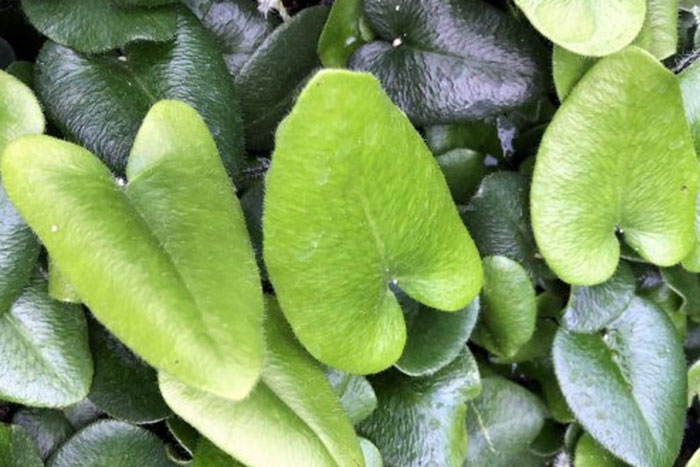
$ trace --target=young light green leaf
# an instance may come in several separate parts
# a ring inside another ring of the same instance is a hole
[[[616,232],[624,236],[624,240],[649,263],[665,266],[676,264],[688,254],[694,239],[693,227],[698,180],[697,162],[683,111],[683,105],[676,77],[642,49],[631,47],[598,62],[583,78],[560,108],[544,135],[537,157],[531,192],[532,223],[537,244],[546,261],[562,280],[576,285],[593,285],[603,282],[613,275],[620,257],[620,247]]]
[[[166,370],[193,385],[224,397],[243,398],[259,377],[262,355],[261,317],[262,295],[255,260],[234,190],[219,159],[213,139],[198,114],[185,104],[167,100],[152,107],[137,135],[128,166],[129,183],[123,190],[97,158],[78,146],[44,136],[27,136],[13,142],[3,154],[2,171],[7,189],[15,205],[42,240],[57,265],[95,316],[126,345],[156,368]]]
[[[81,301],[75,290],[58,268],[53,260],[49,256],[48,263],[48,287],[49,295],[54,299],[62,302],[73,303],[81,303]]]
[[[89,326],[90,345],[93,357],[95,370],[92,384],[88,398],[100,409],[113,418],[137,424],[157,422],[169,416],[171,412],[163,400],[158,389],[156,372],[137,357],[97,322],[90,319]]]
[[[114,171],[123,176],[129,152],[140,124],[150,107],[161,99],[176,99],[191,105],[200,113],[214,137],[222,160],[229,173],[237,180],[243,159],[243,131],[233,83],[214,40],[193,15],[181,7],[179,11],[177,33],[173,41],[166,43],[141,42],[128,45],[120,55],[115,54],[94,56],[78,54],[72,50],[49,41],[43,47],[37,59],[37,91],[48,113],[64,134],[98,155]]]
[[[673,325],[663,311],[644,299],[634,298],[625,312],[608,326],[603,335],[576,334],[561,328],[554,341],[553,356],[557,378],[567,402],[578,420],[597,442],[623,460],[636,466],[666,466],[672,464],[678,452],[684,431],[686,390],[684,354]]]
[[[631,43],[639,33],[644,23],[647,8],[645,0],[620,0],[609,2],[598,2],[590,0],[570,0],[563,2],[559,0],[515,0],[516,5],[523,11],[531,23],[546,37],[556,44],[578,54],[586,56],[604,56],[620,50]]]
[[[372,442],[364,438],[360,438],[360,446],[363,454],[365,467],[383,467],[383,462],[380,451],[378,449]]]
[[[116,467],[131,467],[138,466],[161,467],[175,467],[166,455],[164,445],[156,436],[145,429],[122,422],[113,420],[100,420],[86,427],[71,438],[57,450],[47,463],[47,467],[101,467],[105,466]]]
[[[617,459],[596,442],[589,434],[585,433],[579,440],[576,445],[574,457],[575,467],[624,467],[628,465]]]
[[[562,325],[570,331],[582,333],[593,333],[599,331],[624,312],[635,294],[636,288],[636,283],[634,275],[628,264],[624,262],[620,262],[614,275],[607,281],[598,285],[589,287],[585,286],[572,286],[568,302],[562,316]]]
[[[526,467],[542,464],[542,460],[527,450],[542,429],[546,412],[540,401],[526,389],[504,378],[492,376],[482,379],[482,391],[479,397],[468,403],[466,417],[469,446],[463,467],[510,467],[515,465]]]
[[[537,315],[537,306],[535,296],[535,290],[525,270],[516,262],[504,256],[490,256],[483,259],[484,273],[483,289],[481,295],[482,312],[471,339],[479,345],[485,348],[490,352],[506,358],[512,357],[534,334]]]
[[[289,112],[296,97],[309,78],[321,66],[315,48],[328,14],[328,8],[324,6],[317,6],[303,10],[268,36],[242,68],[235,81],[243,115],[247,148],[257,150],[268,150],[274,147],[274,133],[282,118]],[[290,53],[290,44],[294,44],[294,53]]]
[[[544,91],[544,78],[541,72],[543,53],[540,43],[531,31],[504,12],[481,0],[425,0],[418,2],[411,0],[364,0],[365,16],[378,39],[362,46],[350,57],[349,68],[370,72],[377,76],[393,101],[407,113],[411,120],[420,125],[479,119],[493,116],[518,107],[534,99]]]
[[[341,68],[345,67],[350,56],[365,42],[366,34],[363,27],[364,17],[362,0],[338,0],[333,2],[331,10],[318,42],[318,54],[323,66],[330,68]]]
[[[22,0],[22,8],[32,25],[44,35],[56,42],[81,52],[96,53],[119,48],[133,41],[166,41],[172,38],[175,33],[177,13],[173,8],[165,6],[149,8],[127,8],[112,0],[62,0],[58,1],[36,0]]]
[[[369,382],[362,376],[354,375],[330,368],[326,368],[326,375],[333,390],[338,397],[345,412],[353,425],[355,425],[367,418],[377,408],[377,398]]]
[[[417,304],[414,311],[403,308],[407,331],[406,344],[400,358],[395,365],[401,372],[410,376],[418,376],[434,373],[448,364],[456,358],[463,349],[466,342],[469,338],[476,323],[479,312],[479,301],[478,296],[464,308],[454,313],[446,313]]]
[[[700,467],[700,447],[693,455],[686,465],[686,467]]]
[[[45,460],[48,457],[75,432],[75,429],[66,417],[61,411],[52,409],[36,409],[22,408],[13,415],[12,423],[24,428],[38,449],[41,459]],[[1,454],[0,459],[4,459]]]
[[[267,340],[265,364],[260,381],[246,399],[239,401],[224,399],[188,386],[163,372],[159,373],[159,384],[165,400],[174,411],[225,452],[247,465],[322,466],[342,467],[362,464],[362,456],[356,435],[337,398],[316,362],[298,345],[275,300],[269,298],[266,302],[265,328]]]
[[[688,370],[687,376],[688,384],[688,407],[690,407],[695,396],[700,396],[700,360],[697,360]]]
[[[0,399],[38,407],[62,407],[78,402],[87,395],[92,378],[93,370],[87,338],[87,328],[83,311],[80,307],[52,301],[48,295],[46,279],[37,271],[7,312],[0,317]]]
[[[35,445],[24,429],[16,425],[5,425],[0,423],[0,458],[3,462],[2,467],[43,467],[44,465]]]
[[[554,44],[552,56],[552,68],[553,78],[557,95],[560,101],[563,102],[575,86],[592,66],[599,60],[595,57],[589,57],[577,54]]]
[[[677,29],[679,0],[647,0],[647,11],[644,23],[640,32],[634,42],[634,44],[645,49],[661,60],[669,57],[675,54],[677,49],[678,35]]]
[[[0,155],[9,142],[22,135],[43,133],[45,124],[44,117],[37,99],[29,87],[10,74],[0,70]]]
[[[315,358],[331,366],[354,373],[375,373],[388,367],[399,359],[406,340],[406,329],[401,309],[389,286],[397,286],[410,297],[436,309],[455,311],[469,304],[481,287],[482,269],[476,248],[459,218],[439,168],[421,138],[402,112],[392,104],[376,80],[368,74],[339,70],[323,70],[311,80],[277,133],[277,145],[266,181],[266,202],[263,222],[265,264],[283,310],[299,340]]]
[[[377,410],[358,427],[358,432],[376,445],[388,466],[424,466],[428,465],[451,466],[460,466],[467,450],[467,436],[465,426],[465,403],[477,396],[481,388],[477,363],[465,348],[460,355],[449,365],[432,375],[412,378],[394,371],[381,374],[372,380],[379,402]]]

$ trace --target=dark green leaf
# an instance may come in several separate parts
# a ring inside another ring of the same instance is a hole
[[[335,0],[328,18],[318,42],[318,55],[323,65],[330,68],[334,67],[339,68],[345,67],[349,58],[357,48],[366,42],[363,27],[363,0]]]
[[[196,430],[190,425],[179,417],[173,416],[166,421],[166,424],[170,432],[183,449],[192,455],[196,449],[198,442],[202,438]]]
[[[193,456],[193,461],[190,467],[243,467],[245,466],[234,459],[205,438],[201,437],[198,441]]]
[[[13,423],[24,428],[37,447],[41,458],[45,460],[49,456],[65,441],[75,432],[75,429],[66,417],[61,411],[52,409],[30,409],[24,408],[15,413],[12,420]]]
[[[34,63],[25,61],[15,61],[7,67],[6,71],[17,78],[30,88],[34,88]]]
[[[590,435],[586,433],[579,440],[576,446],[574,457],[575,467],[624,467],[627,465],[617,459],[596,442]]]
[[[103,414],[90,400],[86,398],[78,402],[64,408],[63,407],[63,412],[73,427],[77,430],[81,429],[98,419]]]
[[[36,447],[27,433],[20,427],[16,425],[12,425],[6,426],[0,422],[0,460],[2,467],[43,467],[43,463],[40,457]]]
[[[458,204],[467,204],[479,185],[487,170],[484,160],[484,155],[469,149],[459,148],[441,154],[436,157],[439,166],[444,175],[454,201]]]
[[[438,156],[454,149],[463,148],[469,149],[496,157],[502,156],[502,152],[498,136],[497,125],[478,121],[471,121],[457,124],[435,125],[430,126],[425,129],[425,138],[426,142],[433,153]]]
[[[369,382],[362,376],[354,375],[330,368],[326,368],[326,375],[333,390],[339,398],[345,412],[353,425],[355,425],[367,418],[376,408],[377,404],[377,398]]]
[[[678,311],[696,320],[700,319],[700,282],[697,274],[690,273],[678,266],[670,268],[665,268],[661,269],[661,275],[670,288],[682,298],[682,304]]]

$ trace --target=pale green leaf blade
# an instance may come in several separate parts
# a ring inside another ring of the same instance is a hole
[[[597,443],[590,435],[586,433],[581,437],[576,445],[574,456],[575,467],[624,467],[628,464],[626,464],[616,458]]]
[[[564,48],[554,45],[552,56],[552,66],[553,78],[557,95],[560,101],[563,102],[575,86],[592,66],[596,63],[598,59],[594,57],[588,57],[571,52]]]
[[[675,54],[677,49],[678,35],[678,31],[677,27],[678,19],[679,0],[647,0],[647,11],[644,23],[640,32],[634,42],[634,44],[645,49],[661,60],[669,57]]]
[[[39,102],[29,87],[10,74],[0,70],[0,155],[9,142],[22,135],[43,133],[45,124],[44,117]]]

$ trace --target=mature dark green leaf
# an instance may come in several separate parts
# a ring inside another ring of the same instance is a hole
[[[77,430],[81,429],[98,419],[103,414],[90,400],[86,398],[78,402],[63,408],[63,412],[73,427]]]
[[[178,15],[178,29],[174,41],[163,43],[142,42],[129,45],[120,54],[111,54],[94,56],[82,55],[50,41],[43,47],[37,60],[37,90],[48,113],[65,134],[96,154],[114,171],[121,175],[125,171],[128,155],[142,120],[151,106],[160,99],[176,99],[189,104],[200,113],[214,137],[222,160],[229,173],[237,180],[244,155],[243,148],[242,126],[233,84],[218,49],[209,34],[191,14],[182,8]]]
[[[263,41],[279,24],[279,19],[274,15],[263,15],[256,7],[255,3],[249,0],[183,0],[209,31],[213,34],[223,51],[223,56],[231,75],[236,76],[240,70]]]
[[[580,437],[575,449],[574,459],[576,467],[624,467],[628,465],[617,459],[596,442],[588,433]]]
[[[301,342],[312,355],[324,363],[352,373],[375,373],[398,361],[407,338],[403,314],[391,287],[398,287],[410,297],[436,309],[456,311],[466,306],[477,294],[481,284],[482,272],[477,250],[462,223],[435,160],[404,114],[392,104],[376,80],[368,74],[339,70],[322,70],[311,80],[277,133],[275,154],[267,176],[264,224],[264,256],[267,269],[284,313]]]
[[[697,321],[700,319],[700,282],[697,274],[689,273],[679,266],[661,269],[661,275],[670,288],[682,298],[682,303],[679,311]]]
[[[240,401],[224,399],[188,386],[164,373],[159,373],[159,383],[165,400],[174,411],[225,452],[248,465],[277,465],[306,467],[310,465],[343,467],[362,464],[362,456],[356,435],[337,398],[316,362],[300,347],[274,300],[269,298],[266,302],[265,332],[267,339],[265,363],[260,381],[247,398]]]
[[[505,256],[517,262],[525,268],[533,280],[539,282],[545,279],[551,279],[553,275],[538,252],[530,225],[529,208],[529,189],[527,179],[518,173],[510,172],[498,172],[486,176],[467,207],[461,210],[461,216],[473,237],[481,256]]]
[[[198,442],[202,438],[196,430],[190,425],[179,417],[175,415],[167,419],[166,424],[170,432],[183,449],[188,453],[192,455],[196,449]]]
[[[33,409],[23,408],[15,413],[12,420],[13,423],[24,428],[37,447],[41,458],[45,460],[49,456],[65,441],[75,432],[75,428],[61,411],[52,409]]]
[[[274,133],[282,118],[289,112],[295,99],[309,78],[320,65],[316,50],[317,42],[328,14],[328,8],[324,6],[316,6],[302,11],[267,37],[240,71],[235,81],[244,120],[246,146],[250,149],[262,151],[272,149],[274,142]],[[295,53],[289,53],[292,46]]]
[[[16,425],[5,425],[0,422],[0,460],[2,467],[42,467],[44,465],[35,445],[30,437],[23,428]]]
[[[90,345],[93,357],[95,373],[88,398],[99,408],[111,417],[133,423],[153,423],[167,417],[171,412],[161,397],[157,383],[157,375],[155,370],[142,361],[97,322],[92,319],[89,324]]]
[[[118,48],[134,41],[167,41],[175,35],[177,13],[172,7],[134,8],[127,8],[112,0],[22,0],[22,7],[32,25],[51,40],[79,51],[89,53],[96,53]]]
[[[487,170],[484,160],[486,156],[473,150],[462,148],[458,148],[436,156],[436,160],[445,177],[447,183],[455,203],[460,204],[467,204],[479,185]]]
[[[482,379],[482,391],[479,397],[468,403],[466,416],[469,445],[463,467],[511,467],[515,465],[521,467],[541,465],[543,460],[530,452],[528,448],[538,435],[543,427],[546,410],[535,396],[524,388],[503,378],[491,376]]]
[[[646,261],[663,266],[673,265],[685,257],[693,245],[695,202],[698,185],[698,166],[684,113],[680,90],[675,76],[648,53],[636,47],[630,47],[619,53],[602,59],[580,81],[558,111],[544,135],[537,157],[531,192],[532,224],[538,247],[549,265],[563,281],[579,285],[593,285],[603,282],[612,276],[619,262],[620,246],[616,232],[622,234],[627,244]]]
[[[6,72],[12,75],[21,81],[30,88],[34,88],[34,63],[25,61],[16,61],[7,66]]]
[[[591,333],[599,331],[624,312],[635,294],[636,284],[634,275],[628,264],[624,262],[620,262],[614,275],[604,283],[594,286],[573,286],[562,318],[562,325],[570,331],[584,333]],[[700,282],[698,286],[700,293]]]
[[[146,430],[123,422],[111,420],[100,420],[79,431],[54,453],[47,463],[47,467],[133,467],[137,466],[160,467],[176,467],[167,457],[163,443],[153,434]]]
[[[567,402],[579,421],[598,442],[620,458],[636,466],[671,466],[678,452],[684,429],[686,393],[685,364],[682,348],[673,325],[663,311],[644,299],[634,298],[625,312],[608,326],[602,335],[575,334],[561,327],[554,342],[553,357],[557,378]]]
[[[372,39],[372,33],[368,31],[363,12],[363,0],[334,0],[330,14],[319,39],[318,46],[318,55],[323,65],[330,68],[334,67],[339,68],[345,67],[350,56],[364,43]]]
[[[427,144],[433,153],[438,156],[454,149],[463,148],[469,149],[496,157],[502,157],[502,149],[499,142],[497,126],[495,123],[490,123],[478,121],[465,122],[441,125],[431,125],[425,129],[425,139]]]
[[[87,395],[93,374],[92,362],[87,339],[87,328],[83,311],[80,307],[53,301],[48,295],[46,279],[37,271],[9,309],[0,318],[0,398],[36,407],[63,407],[79,401]]]
[[[370,417],[358,426],[358,432],[374,443],[380,451],[385,462],[391,466],[424,466],[428,465],[451,466],[460,466],[467,450],[467,439],[465,425],[465,403],[477,396],[481,388],[478,368],[472,355],[465,349],[453,362],[433,375],[411,378],[394,371],[384,373],[371,380],[379,401],[378,407]]]
[[[16,56],[13,49],[7,40],[0,37],[0,70],[7,68],[8,66],[16,60]]]
[[[127,170],[129,182],[123,189],[103,164],[84,148],[46,136],[26,136],[11,143],[2,158],[4,183],[17,208],[34,229],[65,276],[98,319],[126,345],[156,368],[167,370],[192,385],[226,397],[243,398],[255,384],[262,364],[262,294],[257,269],[240,208],[206,125],[193,109],[177,101],[162,101],[150,110],[135,140]]]
[[[527,376],[537,381],[543,401],[544,401],[551,416],[557,422],[563,424],[573,423],[574,416],[568,406],[562,393],[555,375],[553,364],[551,357],[551,344],[548,352],[546,356],[540,356],[520,364],[519,369]]]
[[[234,459],[205,438],[201,437],[198,441],[193,454],[193,461],[190,467],[243,467],[245,466]]]
[[[414,123],[422,125],[488,117],[513,109],[537,97],[544,90],[540,44],[531,31],[504,12],[481,0],[426,0],[418,2],[410,0],[364,0],[364,10],[368,21],[379,40],[361,46],[348,61],[351,68],[371,72],[377,76],[393,101],[406,112]]]
[[[330,368],[326,368],[326,375],[333,390],[337,395],[344,410],[353,425],[355,425],[367,418],[377,408],[377,398],[369,382],[362,376],[354,375]]]

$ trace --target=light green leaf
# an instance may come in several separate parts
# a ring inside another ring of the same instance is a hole
[[[330,368],[326,368],[326,375],[333,390],[338,397],[345,412],[353,425],[355,425],[367,418],[377,408],[377,398],[369,382],[362,376],[354,375]]]
[[[360,446],[363,454],[365,467],[383,467],[383,462],[381,454],[376,446],[370,441],[364,438],[360,438]]]
[[[614,275],[607,281],[598,285],[589,287],[585,286],[572,286],[568,302],[562,316],[562,325],[570,331],[582,333],[591,333],[599,331],[624,312],[635,294],[636,284],[634,275],[628,264],[624,262],[620,262]],[[700,289],[700,282],[697,287]]]
[[[602,335],[576,334],[561,328],[554,342],[553,357],[557,378],[567,402],[578,420],[597,442],[616,456],[636,466],[665,466],[673,464],[683,436],[685,421],[686,388],[684,355],[673,325],[663,311],[644,299],[634,298],[625,312],[608,326]]]
[[[481,287],[482,269],[476,248],[461,222],[439,169],[421,138],[402,112],[392,104],[376,80],[368,74],[326,69],[315,76],[302,93],[294,109],[281,125],[276,138],[277,145],[266,181],[266,200],[264,216],[264,256],[267,269],[284,313],[301,342],[314,357],[331,366],[354,373],[374,373],[388,367],[399,359],[407,337],[402,311],[389,286],[398,287],[410,297],[436,309],[455,311],[467,306]]]
[[[267,339],[265,362],[260,382],[246,399],[239,401],[224,399],[188,386],[163,372],[159,373],[159,384],[165,400],[174,411],[220,448],[238,460],[248,465],[331,466],[361,465],[362,456],[356,435],[337,398],[317,363],[298,345],[275,300],[267,299],[266,306],[265,332]]]
[[[62,272],[94,314],[117,338],[156,368],[167,370],[190,384],[233,399],[244,398],[258,379],[262,357],[261,329],[262,296],[256,264],[234,190],[217,155],[215,144],[201,118],[188,105],[168,100],[154,106],[145,119],[134,144],[127,169],[129,183],[123,190],[97,158],[78,146],[44,136],[27,136],[15,141],[6,150],[1,163],[4,182],[14,204],[37,233]]]
[[[693,140],[696,153],[700,153],[700,61],[696,61],[677,75],[682,95],[686,118],[689,125]],[[700,272],[700,192],[696,200],[695,235],[695,243],[690,253],[682,262],[683,267],[692,272]]]
[[[40,457],[36,447],[27,433],[20,427],[16,425],[8,425],[0,424],[0,458],[3,462],[2,467],[43,467],[43,463]]]
[[[38,407],[62,407],[78,402],[87,395],[93,374],[92,362],[87,339],[87,328],[83,311],[80,307],[52,301],[48,295],[46,279],[37,271],[9,310],[0,316],[0,399]]]
[[[62,302],[73,303],[81,303],[81,301],[75,290],[58,268],[53,260],[49,256],[48,263],[48,285],[49,295],[54,299]]]
[[[695,396],[700,396],[700,360],[698,360],[689,368],[687,373],[688,385],[688,407],[690,407]]]
[[[167,458],[163,444],[155,435],[144,429],[123,422],[112,420],[100,420],[86,427],[71,438],[57,450],[47,463],[47,467],[101,467],[105,466],[114,467],[132,467],[137,466],[160,467],[174,467],[173,463]]]
[[[465,425],[465,403],[477,396],[481,388],[476,362],[468,350],[464,350],[451,364],[432,375],[414,378],[403,375],[395,371],[383,373],[372,380],[379,402],[377,410],[358,427],[358,432],[376,445],[387,465],[407,467],[433,465],[446,466],[460,466],[467,450],[467,439]]]
[[[61,411],[52,409],[36,409],[24,408],[17,411],[13,416],[12,422],[17,425],[25,429],[27,433],[38,449],[41,459],[45,459],[49,456],[65,441],[75,432],[75,429],[66,417]],[[5,458],[0,454],[0,459]]]
[[[670,57],[676,53],[678,37],[678,32],[677,28],[679,0],[647,0],[647,11],[644,23],[640,32],[634,42],[634,44],[645,49],[661,60]]]
[[[686,465],[686,467],[700,467],[700,447],[693,455]]]
[[[581,437],[576,445],[574,457],[574,467],[624,467],[627,465],[616,458],[597,443],[590,435],[586,433]]]
[[[545,409],[537,398],[523,387],[500,377],[492,377],[482,379],[482,391],[479,397],[468,403],[466,416],[469,445],[463,467],[504,467],[541,465],[542,461],[527,449],[540,432],[544,424]]]
[[[392,100],[418,125],[439,124],[492,117],[516,108],[534,100],[544,92],[545,84],[542,68],[544,48],[532,31],[505,12],[482,0],[364,0],[364,15],[378,39],[360,47],[351,57],[348,64],[349,68],[370,72],[377,77]]]
[[[571,52],[564,48],[554,45],[552,56],[552,67],[553,77],[557,95],[560,101],[563,102],[575,86],[588,71],[598,60],[598,58],[592,57],[588,57]]]
[[[616,232],[620,233],[628,244],[648,262],[664,266],[675,264],[688,254],[694,239],[693,227],[698,180],[698,165],[683,111],[683,105],[676,77],[646,52],[635,46],[598,62],[584,77],[558,111],[544,135],[537,157],[531,192],[532,223],[537,244],[547,263],[562,280],[576,285],[593,285],[603,282],[613,275],[619,261],[620,247]]]
[[[330,68],[341,68],[345,67],[349,58],[357,48],[366,42],[363,32],[363,0],[338,0],[333,2],[331,10],[318,42],[318,54],[323,66]]]
[[[39,102],[29,87],[10,74],[0,70],[0,154],[9,142],[22,135],[43,133],[45,123]]]
[[[167,41],[174,36],[176,24],[176,13],[173,8],[165,6],[150,8],[126,8],[111,0],[22,0],[22,8],[32,25],[44,35],[56,42],[82,52],[96,53],[118,48],[134,41]]]
[[[644,23],[646,12],[646,0],[624,0],[600,2],[589,0],[570,0],[562,2],[561,0],[515,0],[516,5],[520,7],[534,27],[554,43],[580,55],[591,56],[604,56],[618,51],[631,43],[639,33]]]
[[[537,315],[537,306],[535,296],[535,290],[525,270],[516,262],[504,256],[491,256],[483,258],[484,274],[484,281],[481,295],[482,313],[471,338],[476,343],[496,355],[508,358],[513,356],[534,334]]]
[[[256,150],[268,150],[273,148],[275,130],[282,119],[290,110],[297,96],[309,78],[321,65],[315,48],[328,14],[328,8],[323,5],[305,9],[277,29],[265,39],[248,61],[241,69],[235,81],[244,120],[246,148]],[[294,53],[290,53],[290,43],[294,48]]]
[[[237,180],[244,156],[242,126],[234,85],[214,40],[194,16],[181,6],[178,15],[178,28],[174,40],[166,43],[139,42],[129,45],[118,54],[98,55],[82,55],[48,40],[37,57],[37,91],[48,113],[65,135],[99,156],[111,169],[120,175],[124,173],[129,152],[142,121],[151,106],[161,99],[176,99],[191,105],[199,112],[214,137],[222,160],[228,172]]]

